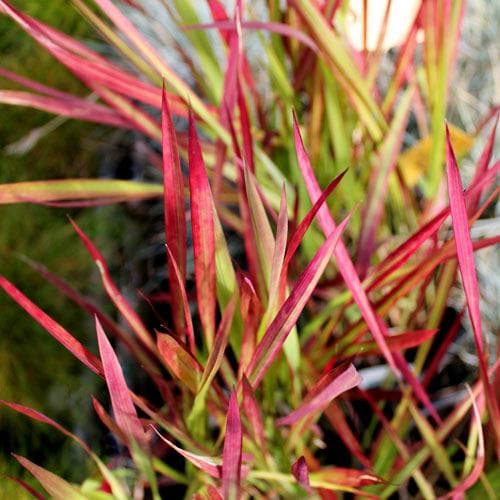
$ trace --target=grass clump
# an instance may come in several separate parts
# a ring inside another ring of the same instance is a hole
[[[106,259],[79,224],[71,224],[95,264],[114,312],[109,314],[45,270],[42,275],[95,319],[97,349],[88,348],[5,277],[0,277],[2,289],[108,387],[110,409],[93,397],[95,413],[118,443],[113,457],[99,458],[78,434],[20,402],[4,401],[5,406],[57,429],[78,444],[95,466],[86,482],[76,485],[23,457],[15,457],[54,498],[161,498],[170,494],[198,498],[333,497],[339,495],[384,498],[394,495],[434,498],[482,489],[492,495],[500,447],[498,403],[492,382],[496,369],[481,322],[474,252],[498,242],[498,236],[471,239],[470,226],[488,210],[499,193],[493,186],[499,167],[492,159],[495,130],[493,126],[466,191],[463,187],[456,157],[467,153],[475,138],[444,122],[463,15],[463,2],[423,1],[394,52],[386,53],[385,36],[391,25],[391,9],[387,7],[375,46],[368,47],[368,15],[364,15],[361,49],[355,50],[347,28],[354,3],[296,0],[283,8],[279,2],[263,2],[262,11],[238,1],[232,13],[220,1],[207,2],[208,10],[198,11],[196,2],[165,2],[146,35],[138,27],[152,19],[149,2],[72,2],[116,52],[112,57],[64,35],[0,0],[2,10],[81,80],[100,100],[89,100],[3,74],[27,89],[0,93],[4,102],[40,108],[64,116],[135,131],[152,167],[150,182],[97,179],[63,179],[0,185],[0,203],[26,202],[70,206],[163,199],[167,280],[153,298],[166,309],[158,321],[146,324],[116,282]],[[462,313],[470,317],[477,362],[465,391],[457,380],[444,388],[439,377],[446,354],[461,328]],[[443,321],[455,277],[461,276],[466,304],[448,324]],[[141,372],[146,380],[143,394],[127,383],[128,372]],[[169,39],[176,55],[164,54],[160,40]],[[240,244],[237,258],[227,239],[231,233]],[[117,348],[126,349],[131,366],[120,361]]]

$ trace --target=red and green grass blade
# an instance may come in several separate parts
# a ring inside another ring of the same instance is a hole
[[[448,127],[446,133],[446,157],[449,197],[450,207],[456,247],[458,264],[465,293],[467,305],[472,325],[479,365],[479,369],[481,380],[484,386],[485,395],[490,417],[491,426],[494,431],[496,457],[500,459],[500,413],[496,396],[488,376],[487,350],[484,345],[480,311],[480,298],[474,259],[472,242],[469,231],[469,226],[464,194],[457,163],[451,144]]]
[[[196,360],[178,341],[168,334],[159,334],[157,340],[158,349],[166,365],[175,377],[185,385],[193,394],[197,393],[202,370],[199,364]]]
[[[269,368],[278,355],[288,335],[294,326],[321,277],[328,263],[345,227],[349,220],[348,216],[327,238],[298,280],[288,298],[278,312],[258,345],[247,370],[247,377],[254,388],[258,386]]]
[[[471,397],[473,400],[473,417],[475,425],[474,431],[476,431],[478,443],[475,461],[472,457],[474,464],[470,472],[448,495],[452,498],[459,498],[465,494],[473,485],[477,483],[484,469],[485,463],[485,441],[482,428],[480,411],[479,411],[477,402],[476,402],[471,393]],[[471,392],[468,386],[469,393]],[[471,434],[473,431],[471,427]]]
[[[36,305],[9,281],[0,275],[0,287],[41,326],[80,361],[91,370],[100,376],[103,372],[103,368],[99,359],[89,351],[74,337],[65,329]]]
[[[117,357],[98,319],[96,317],[96,327],[98,343],[106,382],[110,396],[114,417],[118,425],[129,440],[137,442],[143,449],[147,449],[147,442],[143,427],[139,419],[129,390],[126,384],[122,369],[120,365]]]
[[[269,287],[271,275],[271,265],[273,257],[275,242],[271,226],[258,190],[256,179],[248,169],[244,168],[245,183],[251,221],[252,225],[254,242],[256,247],[259,264],[258,281],[260,296],[263,302],[269,301]]]
[[[399,352],[411,348],[416,347],[430,339],[436,334],[438,330],[419,330],[417,331],[407,332],[386,337],[387,344],[391,352]],[[355,355],[360,356],[365,356],[377,354],[381,354],[380,350],[376,342],[370,341],[366,341],[348,345],[346,349],[342,351],[341,356],[346,357]]]
[[[339,245],[335,246],[333,253],[342,276],[361,312],[373,336],[394,374],[399,379],[400,371],[413,389],[418,397],[425,405],[436,421],[440,420],[427,394],[419,382],[412,373],[403,357],[398,353],[392,354],[387,345],[385,338],[387,336],[386,327],[382,320],[378,317],[364,289],[344,243],[340,240]],[[295,115],[293,121],[295,145],[297,158],[310,198],[313,203],[322,195],[311,164],[304,147]],[[322,206],[318,213],[318,219],[322,230],[326,236],[337,227],[331,215],[326,206]]]
[[[242,397],[242,404],[243,410],[250,424],[250,431],[255,437],[257,443],[263,453],[267,453],[267,447],[264,428],[261,411],[258,404],[253,389],[244,374],[241,379]]]
[[[238,500],[241,496],[240,491],[241,487],[240,483],[241,479],[242,451],[242,441],[243,435],[237,396],[236,391],[232,391],[229,401],[226,420],[226,429],[223,449],[222,468],[222,478],[223,498],[229,500]]]
[[[370,186],[367,199],[363,209],[362,224],[362,230],[358,245],[358,255],[357,266],[359,274],[362,278],[366,275],[376,243],[377,230],[383,216],[384,202],[389,184],[389,177],[394,171],[402,144],[403,136],[407,123],[414,90],[413,88],[409,88],[404,93],[399,102],[389,129],[380,147],[380,151],[376,160],[377,164],[372,170],[372,175],[370,181]]]
[[[153,427],[155,431],[162,440],[192,464],[212,477],[217,478],[221,478],[221,459],[201,455],[184,450],[176,445],[171,441],[163,436]]]
[[[283,272],[285,253],[287,245],[288,229],[288,212],[286,192],[283,186],[281,197],[276,233],[276,237],[271,264],[271,271],[269,283],[269,299],[266,314],[267,317],[272,316],[276,313],[277,307],[280,307],[284,299],[284,293],[280,293],[280,278]]]
[[[327,187],[305,216],[290,238],[287,247],[281,272],[279,293],[284,295],[284,290],[286,283],[288,268],[307,231],[311,225],[319,210],[328,197],[338,185],[345,175],[347,171],[344,171],[335,178]]]
[[[200,423],[200,416],[204,414],[206,398],[212,382],[220,368],[224,360],[224,354],[227,347],[237,301],[235,296],[228,304],[224,311],[214,340],[214,344],[211,350],[206,364],[203,371],[197,392],[188,420],[188,424],[193,430],[199,429]]]
[[[451,486],[455,486],[457,482],[452,464],[444,446],[438,439],[434,430],[429,423],[414,404],[410,401],[408,407],[413,420],[420,433],[429,447],[435,463],[446,479]]]
[[[206,342],[209,349],[213,345],[215,332],[216,294],[215,236],[214,219],[213,215],[214,205],[209,182],[206,172],[199,141],[193,116],[190,113],[189,122],[189,177],[192,233],[194,257],[197,303]]]
[[[80,437],[72,433],[55,421],[37,410],[19,404],[6,401],[0,401],[0,403],[32,419],[48,425],[54,428],[74,441],[83,448],[86,453],[94,460],[104,478],[112,488],[113,495],[120,500],[125,500],[127,497],[122,486],[108,468]]]
[[[330,402],[341,394],[357,386],[361,382],[361,378],[352,364],[340,374],[335,373],[333,380],[330,373],[321,378],[317,385],[311,389],[310,393],[304,398],[304,402],[295,410],[288,415],[277,420],[276,425],[281,426],[288,425],[292,425],[312,413],[314,413],[326,407]]]
[[[86,500],[87,497],[84,494],[80,493],[78,489],[57,475],[37,465],[25,458],[14,454],[14,458],[36,478],[47,492],[56,500]]]
[[[163,163],[164,199],[164,210],[166,243],[173,256],[173,260],[169,259],[167,266],[168,270],[169,282],[172,299],[172,311],[177,334],[184,337],[186,326],[184,320],[181,289],[184,285],[186,277],[186,252],[187,245],[184,188],[184,182],[181,169],[176,136],[168,101],[165,90],[162,95],[162,141]],[[174,260],[178,267],[181,283],[177,280],[173,266]]]
[[[6,475],[8,476],[3,476],[7,479],[11,480],[23,489],[28,493],[34,498],[38,500],[45,500],[45,496],[41,494],[37,491],[31,486],[24,481],[18,478],[11,476]]]
[[[160,197],[162,193],[162,186],[158,184],[145,183],[132,181],[99,179],[63,179],[59,180],[32,181],[4,184],[0,184],[0,204],[27,203],[44,203],[70,201],[93,201],[107,203],[124,202],[136,200],[142,200]]]
[[[28,107],[64,117],[103,124],[121,128],[135,128],[132,124],[110,108],[106,106],[93,103],[85,99],[70,96],[66,99],[55,97],[34,94],[29,92],[14,90],[0,90],[0,103],[5,104]]]
[[[109,297],[126,320],[134,332],[143,343],[147,347],[156,353],[155,345],[149,332],[140,318],[123,296],[112,279],[108,268],[103,256],[88,237],[76,223],[70,219],[71,224],[84,244],[88,252],[97,266],[105,289]]]

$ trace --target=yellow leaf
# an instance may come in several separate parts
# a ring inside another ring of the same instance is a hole
[[[399,159],[399,167],[406,185],[411,188],[415,187],[417,183],[427,170],[431,161],[432,143],[432,136],[428,135],[402,154]],[[450,124],[449,126],[453,148],[457,157],[461,157],[468,153],[474,142],[475,137]]]

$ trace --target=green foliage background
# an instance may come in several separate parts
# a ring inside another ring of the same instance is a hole
[[[105,234],[98,221],[106,221],[106,209],[97,216],[97,212],[47,208],[28,204],[0,206],[0,272],[17,283],[22,290],[80,338],[87,342],[89,320],[75,307],[69,307],[67,300],[39,276],[21,259],[23,255],[44,264],[85,291],[89,289],[94,267],[67,220],[67,215],[74,217],[93,235]],[[70,355],[12,301],[4,294],[0,299],[0,383],[2,398],[42,409],[65,425],[85,428],[90,409],[88,394],[95,389],[95,377],[88,377],[79,363]],[[42,138],[31,151],[22,156],[6,155],[5,147],[53,119],[52,115],[16,106],[1,106],[0,111],[0,183],[63,177],[88,177],[96,174],[96,147],[105,130],[94,125],[71,120],[65,122],[54,132]],[[77,450],[65,439],[45,426],[36,424],[9,411],[2,411],[0,415],[0,472],[19,475],[21,470],[12,470],[13,462],[9,455],[13,452],[41,457],[56,470],[64,471],[71,478],[84,478],[86,471],[81,470],[82,458]],[[0,54],[2,65],[10,70],[66,91],[86,95],[83,86],[47,53],[5,16],[0,15]],[[14,4],[30,14],[81,37],[92,35],[92,30],[75,10],[59,0],[16,0]],[[0,479],[0,498],[20,498],[21,490],[8,480]],[[1,88],[17,88],[2,79]]]

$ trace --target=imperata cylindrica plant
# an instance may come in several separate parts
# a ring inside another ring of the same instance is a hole
[[[490,112],[474,137],[444,119],[464,12],[462,0],[423,0],[417,3],[408,29],[391,53],[384,44],[392,2],[386,2],[377,40],[368,37],[369,2],[363,2],[364,36],[357,46],[349,36],[349,1],[236,2],[176,0],[147,1],[71,0],[102,38],[102,44],[89,44],[25,14],[14,2],[0,0],[0,10],[85,84],[98,100],[72,95],[1,68],[0,76],[21,88],[0,90],[0,101],[102,124],[139,137],[148,159],[143,180],[93,179],[49,179],[0,185],[0,204],[30,203],[90,210],[98,204],[154,202],[163,203],[162,266],[162,319],[155,323],[140,315],[117,282],[105,248],[97,248],[82,223],[68,221],[96,267],[108,303],[95,305],[75,287],[38,263],[32,266],[70,302],[87,312],[96,342],[92,348],[30,298],[30,290],[1,275],[2,300],[12,299],[56,341],[105,384],[108,400],[89,395],[98,421],[117,441],[116,453],[100,456],[85,436],[18,400],[1,402],[6,409],[48,425],[81,448],[92,465],[90,475],[79,485],[11,450],[28,475],[7,478],[35,498],[197,498],[462,498],[465,494],[495,498],[500,452],[500,413],[495,382],[499,375],[490,333],[481,318],[481,291],[473,254],[499,242],[499,235],[476,237],[470,229],[497,203],[499,162],[492,159],[498,113]],[[476,366],[465,381],[447,380],[451,348],[466,317]],[[484,144],[465,189],[459,163],[476,139]],[[463,289],[463,306],[450,326],[443,321],[450,293]]]

